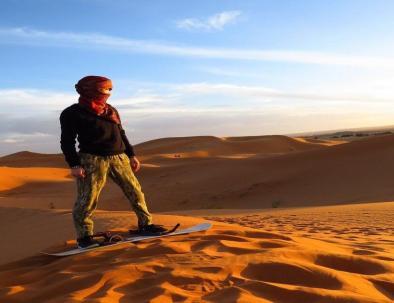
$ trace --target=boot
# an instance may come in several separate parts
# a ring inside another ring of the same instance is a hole
[[[167,231],[168,230],[161,225],[149,224],[150,225],[140,226],[138,232],[138,233],[145,234],[159,234],[163,233]]]
[[[86,237],[78,238],[77,241],[78,248],[84,249],[89,248],[100,246],[100,243],[91,236],[84,236]]]

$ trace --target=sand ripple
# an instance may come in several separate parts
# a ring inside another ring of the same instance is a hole
[[[283,235],[218,222],[212,229],[204,233],[159,239],[140,243],[133,245],[128,244],[103,250],[66,258],[54,258],[47,256],[36,256],[0,266],[0,302],[179,302],[372,302],[392,302],[394,295],[394,262],[369,258],[364,255],[354,255],[350,249],[346,250],[334,243]]]

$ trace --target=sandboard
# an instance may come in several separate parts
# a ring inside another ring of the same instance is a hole
[[[151,239],[155,239],[165,237],[180,235],[208,230],[213,224],[207,222],[206,223],[202,223],[185,229],[177,230],[173,232],[161,235],[136,236],[130,237],[122,241],[116,242],[109,244],[85,249],[77,248],[70,250],[57,253],[53,253],[41,252],[43,254],[52,256],[61,257],[69,256],[103,249],[127,243],[133,243]]]

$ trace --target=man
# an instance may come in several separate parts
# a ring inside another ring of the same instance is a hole
[[[61,147],[66,161],[70,167],[72,176],[77,179],[77,198],[73,210],[73,218],[77,236],[77,243],[80,248],[86,248],[100,245],[93,237],[93,226],[92,215],[97,206],[99,194],[105,184],[107,176],[114,180],[121,188],[131,204],[132,208],[137,215],[139,230],[150,233],[156,233],[166,231],[162,226],[152,224],[152,217],[147,208],[141,187],[133,172],[137,172],[140,167],[140,163],[136,157],[133,149],[122,127],[119,115],[116,109],[106,102],[112,92],[112,83],[110,79],[99,76],[87,76],[78,81],[75,87],[80,96],[79,102],[65,109],[60,115],[61,131]],[[75,146],[77,137],[79,144],[79,153],[77,153]]]

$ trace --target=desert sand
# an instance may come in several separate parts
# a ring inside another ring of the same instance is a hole
[[[0,158],[0,232],[3,244],[0,256],[0,302],[289,302],[394,302],[394,156],[394,136],[388,135],[347,142],[317,139],[274,136],[217,138],[207,137],[169,138],[150,141],[135,146],[143,167],[137,174],[145,192],[156,223],[170,226],[178,222],[184,227],[205,221],[213,222],[213,228],[204,232],[122,245],[71,257],[59,258],[41,255],[39,251],[59,251],[75,245],[70,209],[75,198],[75,185],[61,156],[22,152]],[[128,203],[114,184],[108,181],[95,216],[96,230],[125,232],[136,224],[134,215],[130,212]]]

